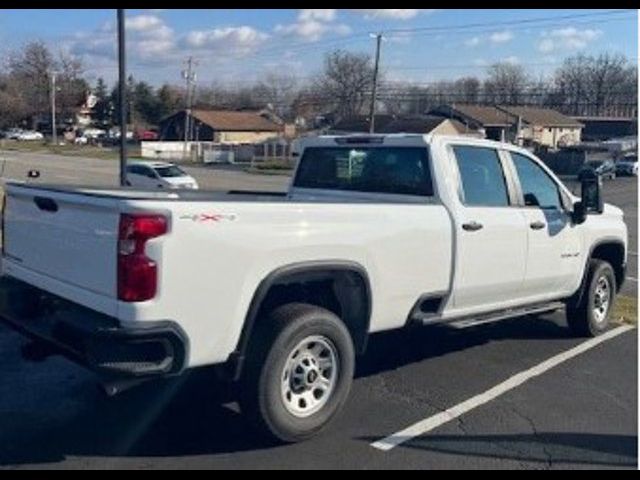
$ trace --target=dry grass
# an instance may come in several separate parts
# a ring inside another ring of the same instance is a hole
[[[637,325],[638,307],[637,298],[629,296],[621,295],[617,297],[611,316],[614,321],[633,325]]]

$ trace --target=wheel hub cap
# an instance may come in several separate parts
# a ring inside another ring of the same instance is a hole
[[[284,405],[288,412],[297,417],[307,417],[317,412],[324,406],[334,391],[338,376],[338,357],[333,343],[324,336],[310,336],[301,341],[293,348],[286,361],[282,373],[281,392]]]
[[[596,322],[601,323],[606,319],[609,307],[611,294],[611,288],[607,277],[603,276],[598,279],[594,294],[594,300],[593,315]]]

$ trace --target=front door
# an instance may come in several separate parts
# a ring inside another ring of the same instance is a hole
[[[520,211],[526,223],[528,234],[528,247],[526,272],[523,286],[530,296],[544,298],[562,297],[567,294],[575,283],[576,272],[581,271],[581,245],[577,226],[573,224],[563,201],[561,191],[555,180],[534,159],[519,153],[509,152],[520,187],[522,197]]]
[[[507,180],[502,160],[496,149],[476,146],[462,145],[451,147],[459,176],[459,206],[455,216],[456,222],[457,255],[454,271],[454,293],[453,306],[457,314],[498,309],[516,304],[523,295],[522,288],[525,273],[527,234],[524,217],[514,205],[514,193]]]

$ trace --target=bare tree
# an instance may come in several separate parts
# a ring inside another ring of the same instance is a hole
[[[18,84],[7,75],[0,75],[0,128],[4,129],[8,127],[14,126],[25,120],[28,115],[28,109],[26,103],[20,94],[20,88]]]
[[[340,50],[335,50],[325,57],[323,74],[315,82],[315,89],[321,96],[317,99],[331,107],[337,116],[341,118],[350,117],[362,113],[365,105],[370,98],[373,76],[373,68],[370,55],[359,53],[353,53]]]
[[[568,112],[577,115],[633,114],[633,110],[637,110],[637,69],[629,65],[626,58],[620,55],[602,54],[597,57],[591,56],[579,55],[566,59],[555,73],[556,100],[562,102],[567,108]]]
[[[282,74],[268,73],[254,88],[254,95],[262,101],[266,106],[270,106],[277,115],[284,119],[291,119],[292,115],[291,107],[298,91],[298,81],[295,76],[287,74]]]
[[[523,98],[529,78],[523,66],[517,64],[507,63],[497,63],[488,68],[488,77],[485,81],[483,86],[485,99],[490,103],[499,104],[515,105],[520,104]]]

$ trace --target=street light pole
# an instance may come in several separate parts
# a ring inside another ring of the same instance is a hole
[[[51,115],[52,135],[52,139],[53,145],[57,145],[57,140],[56,117],[56,72],[51,72]]]
[[[127,103],[126,94],[125,33],[125,26],[124,9],[117,9],[118,39],[119,86],[119,103],[120,143],[120,173],[119,178],[120,186],[125,186],[127,182],[126,174],[127,154],[127,135],[126,137],[127,129]]]
[[[371,101],[370,108],[370,117],[369,132],[373,134],[375,131],[375,112],[376,96],[378,77],[379,64],[381,43],[383,37],[381,32],[375,35],[371,34],[372,37],[376,38],[376,51],[374,68],[373,81]]]

